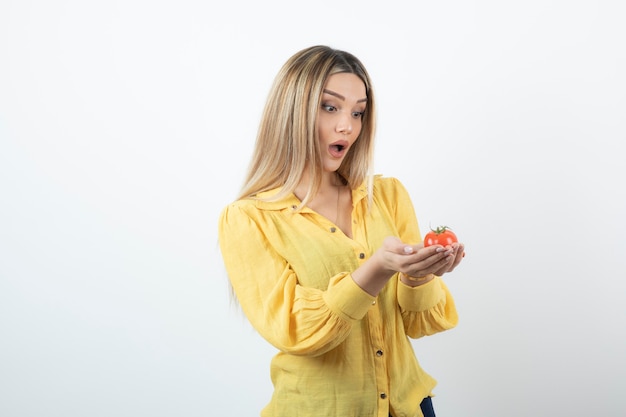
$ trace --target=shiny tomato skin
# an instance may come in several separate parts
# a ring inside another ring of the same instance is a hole
[[[441,226],[436,229],[432,229],[425,235],[424,240],[424,247],[435,245],[441,245],[445,247],[453,243],[458,242],[457,236],[449,228],[445,226]]]

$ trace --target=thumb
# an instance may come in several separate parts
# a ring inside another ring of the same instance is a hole
[[[410,245],[403,242],[398,237],[390,236],[385,239],[384,244],[385,247],[388,251],[399,254],[410,254],[415,252],[415,249]]]

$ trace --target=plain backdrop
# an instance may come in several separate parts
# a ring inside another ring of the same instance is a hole
[[[413,342],[422,366],[439,381],[434,402],[438,417],[626,416],[626,248],[624,144],[626,140],[626,7],[621,1],[393,1],[334,2],[157,0],[91,1],[2,0],[0,7],[0,415],[4,417],[257,416],[270,397],[269,360],[275,351],[253,330],[231,299],[217,244],[217,220],[222,207],[235,197],[251,154],[262,107],[275,73],[290,55],[309,45],[325,44],[352,52],[364,62],[374,81],[379,107],[375,172],[400,178],[412,195],[423,234],[432,225],[451,225],[468,249],[463,266],[445,278],[456,299],[461,321],[455,330]]]

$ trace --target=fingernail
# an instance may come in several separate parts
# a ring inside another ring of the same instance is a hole
[[[413,253],[413,248],[409,246],[405,246],[404,248],[404,252],[407,254]]]

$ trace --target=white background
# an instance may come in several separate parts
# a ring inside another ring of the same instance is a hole
[[[626,137],[626,8],[621,1],[425,1],[299,2],[282,1],[212,2],[193,0],[56,1],[4,0],[0,4],[0,413],[3,417],[256,416],[270,397],[269,361],[273,352],[231,303],[217,244],[216,227],[220,209],[236,195],[251,153],[262,106],[276,71],[293,52],[317,43],[351,51],[364,62],[374,80],[380,110],[375,172],[400,178],[413,196],[422,231],[439,224],[451,225],[468,248],[465,264],[446,279],[456,299],[461,321],[455,330],[414,342],[422,366],[439,380],[435,402],[438,417],[620,416],[626,415],[626,298],[624,144]]]

